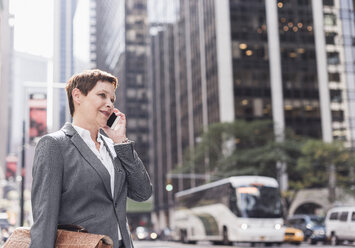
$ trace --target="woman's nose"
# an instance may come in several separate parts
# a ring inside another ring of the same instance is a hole
[[[113,108],[114,105],[113,104],[111,101],[108,101],[106,104],[107,107],[112,108]]]

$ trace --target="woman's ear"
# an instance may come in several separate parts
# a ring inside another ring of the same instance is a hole
[[[78,88],[74,88],[72,91],[72,94],[73,102],[77,104],[78,105],[80,105],[81,97],[82,93],[81,92]]]

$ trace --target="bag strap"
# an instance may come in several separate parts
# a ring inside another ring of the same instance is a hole
[[[79,225],[67,224],[58,224],[57,227],[57,229],[67,230],[68,231],[79,232],[88,233],[88,230],[85,228]]]

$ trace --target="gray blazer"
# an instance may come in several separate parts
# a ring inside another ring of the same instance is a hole
[[[75,224],[83,226],[91,233],[103,234],[111,237],[114,242],[114,248],[118,248],[118,235],[117,222],[120,229],[125,248],[132,248],[133,246],[126,217],[126,204],[127,196],[136,201],[145,201],[152,195],[152,188],[149,177],[145,168],[134,149],[133,142],[114,146],[117,156],[113,162],[115,169],[115,183],[114,196],[112,198],[109,173],[101,162],[85,143],[70,123],[66,123],[60,131],[43,136],[37,145],[33,164],[32,201],[32,208],[34,224],[31,228],[31,243],[30,248],[53,248],[56,238],[57,224]]]

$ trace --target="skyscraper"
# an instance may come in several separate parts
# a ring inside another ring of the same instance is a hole
[[[147,62],[146,55],[147,23],[146,0],[116,1],[105,0],[97,3],[97,22],[96,41],[97,67],[113,74],[118,77],[119,83],[116,106],[127,115],[128,122],[127,131],[129,138],[136,141],[136,148],[144,162],[148,165],[148,116],[147,112],[148,102],[146,72],[146,64]]]
[[[153,172],[149,159],[148,132],[148,111],[147,68],[147,38],[148,34],[147,21],[147,5],[146,0],[128,0],[122,1],[108,0],[100,1],[96,0],[96,62],[97,68],[107,71],[118,77],[119,85],[116,94],[117,98],[115,105],[119,110],[126,114],[127,120],[127,137],[135,142],[135,148],[146,167],[148,171]],[[150,209],[141,210],[144,221],[150,218]],[[132,218],[130,222],[133,225],[143,221],[139,220],[132,221]],[[131,210],[129,203],[127,211]]]
[[[74,46],[73,41],[73,21],[77,4],[77,0],[54,0],[54,35],[53,74],[53,78],[54,82],[65,83],[74,74],[74,54],[73,50]],[[64,89],[56,91],[54,95],[54,102],[59,103],[59,104],[54,105],[53,126],[51,131],[60,129],[64,124],[64,123],[70,119],[68,112],[67,99]]]
[[[345,59],[343,55],[344,44],[332,45],[335,36],[341,37],[344,29],[353,30],[345,22],[345,12],[354,17],[351,1],[326,1],[320,8],[314,9],[311,0],[294,1],[224,0],[204,0],[195,1],[179,0],[179,16],[176,23],[169,25],[160,25],[159,33],[151,35],[151,60],[150,64],[152,99],[152,136],[151,140],[152,154],[157,173],[153,175],[155,184],[155,215],[161,228],[168,224],[169,208],[172,204],[172,193],[204,182],[199,175],[205,172],[192,169],[191,174],[173,177],[168,175],[177,165],[181,164],[183,151],[188,147],[194,147],[203,131],[212,123],[242,119],[246,120],[271,119],[286,127],[291,128],[298,134],[321,139],[325,132],[330,138],[346,140],[351,145],[351,140],[349,120],[353,119],[346,95],[353,98],[353,69],[354,57]],[[315,20],[325,21],[320,31],[314,25]],[[167,192],[164,186],[171,182],[175,189],[171,192]],[[279,56],[280,66],[270,61],[274,55]],[[321,51],[316,47],[323,42],[325,48]],[[275,98],[281,99],[281,104],[275,105]],[[327,76],[319,75],[320,70],[324,70]],[[344,79],[339,79],[340,74],[344,74]],[[276,12],[269,12],[272,6]],[[271,18],[277,18],[274,25]],[[349,43],[348,49],[355,49]],[[353,33],[347,36],[353,39]],[[346,69],[346,64],[353,68]],[[281,87],[277,88],[277,80]],[[345,75],[349,78],[346,82]]]
[[[73,42],[74,64],[74,72],[77,73],[81,72],[84,70],[96,68],[96,46],[95,42],[96,38],[96,0],[80,0],[77,5],[73,21]]]
[[[3,174],[4,170],[3,165],[5,165],[5,160],[8,150],[8,140],[9,110],[9,100],[10,76],[10,71],[12,48],[11,42],[12,38],[12,33],[9,24],[9,0],[4,0],[0,2],[0,105],[1,109],[0,114],[0,137],[2,137],[0,143],[0,179],[4,179]]]

